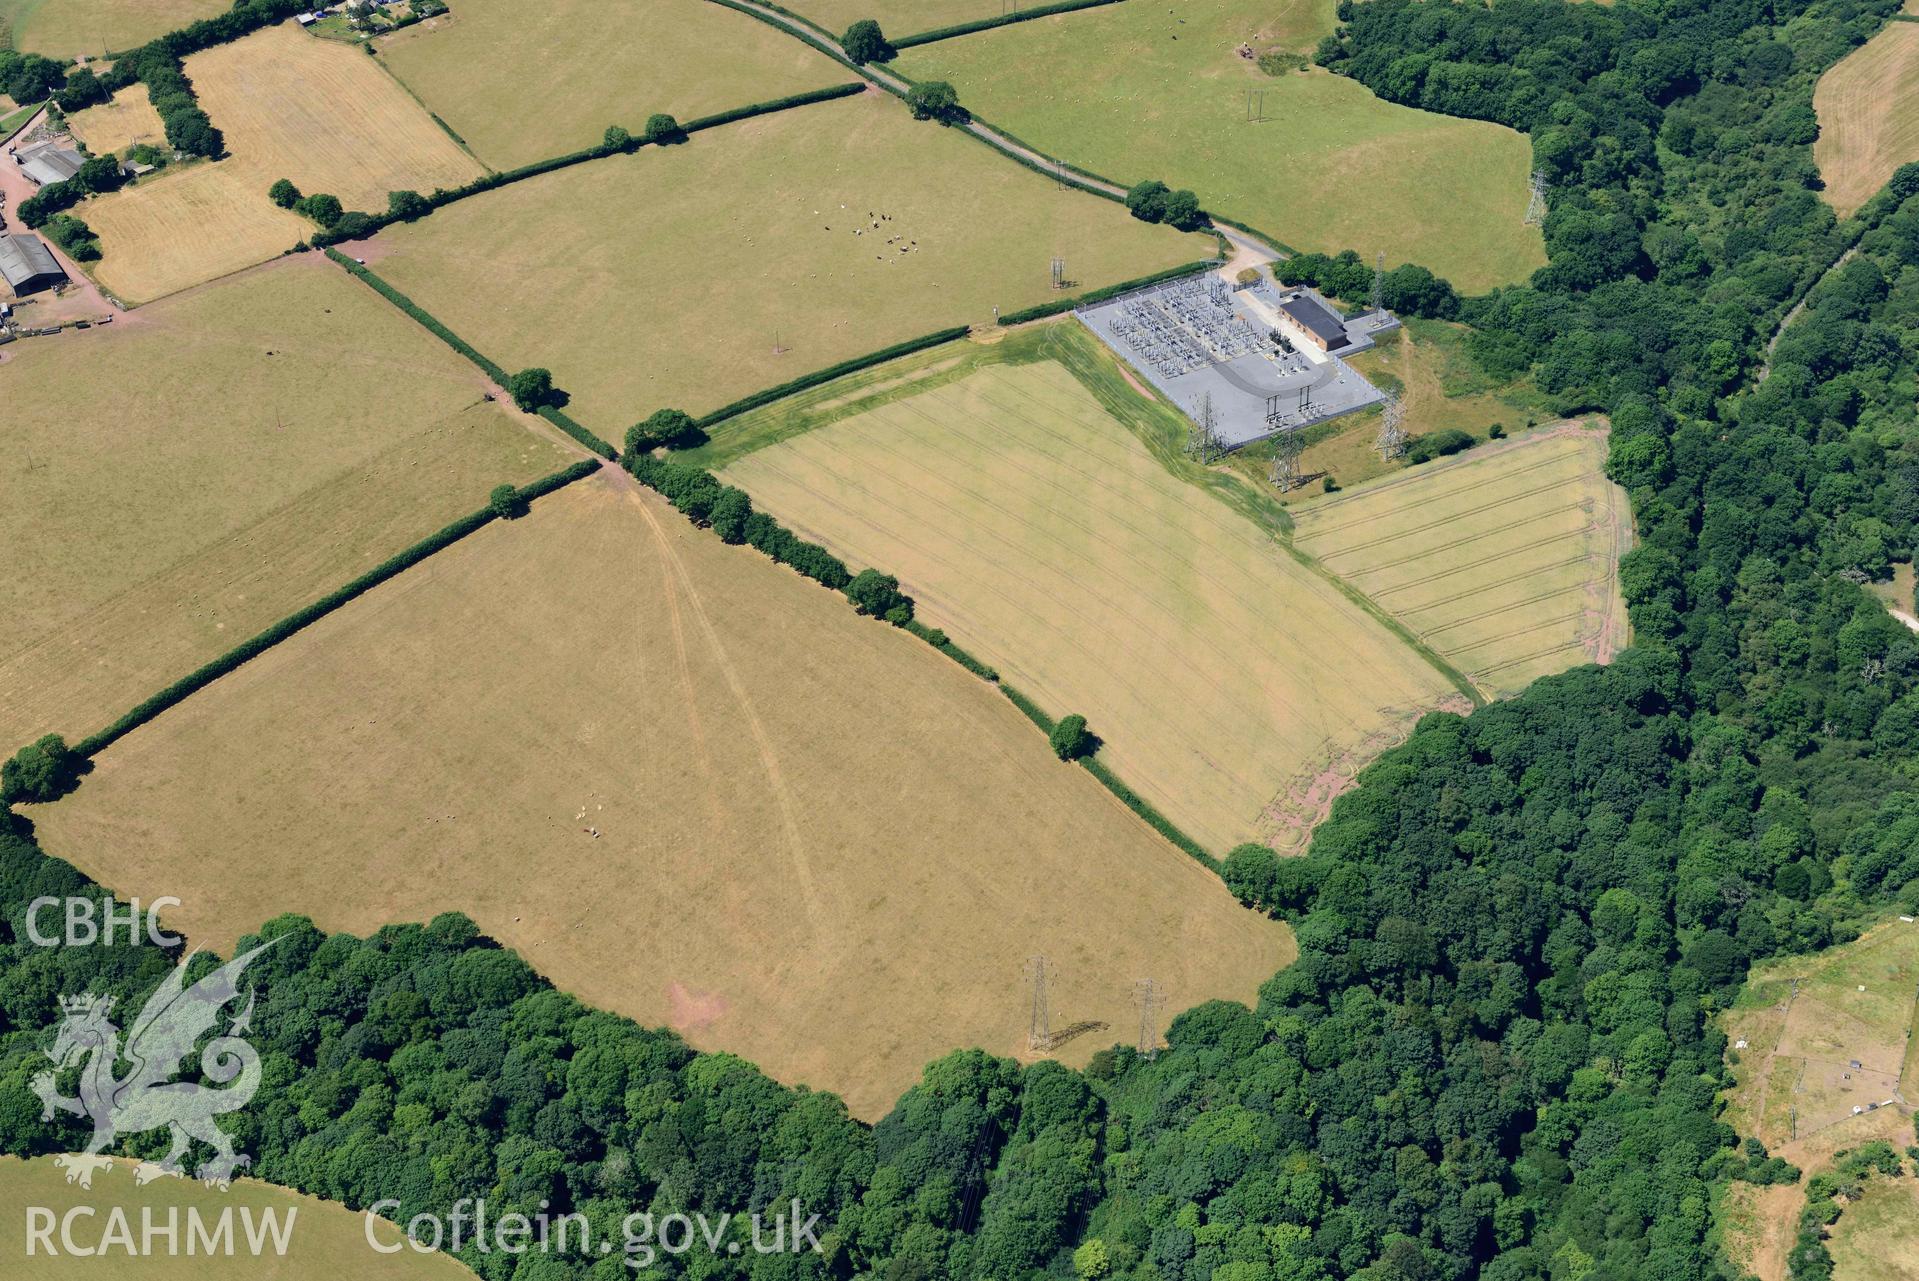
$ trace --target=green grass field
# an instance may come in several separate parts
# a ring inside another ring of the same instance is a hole
[[[876,20],[890,39],[956,24],[1000,16],[1011,11],[1011,0],[793,0],[781,6],[810,20],[836,35],[858,20],[869,18]]]
[[[1919,1181],[1911,1177],[1892,1178],[1876,1176],[1868,1180],[1861,1199],[1847,1205],[1827,1244],[1834,1261],[1833,1281],[1919,1281]]]
[[[118,1157],[110,1170],[94,1172],[90,1190],[69,1182],[53,1157],[0,1159],[0,1255],[9,1276],[26,1281],[333,1281],[344,1276],[379,1281],[470,1281],[474,1274],[450,1255],[405,1249],[384,1253],[404,1240],[399,1227],[375,1218],[370,1230],[384,1250],[375,1250],[368,1242],[368,1216],[341,1205],[252,1179],[239,1179],[225,1192],[186,1178],[164,1177],[137,1186],[134,1160]],[[73,1245],[100,1250],[89,1258],[66,1253],[58,1226],[47,1240],[28,1237],[30,1206],[52,1213],[57,1224],[73,1209]],[[232,1251],[187,1251],[194,1217],[209,1234],[230,1213]],[[130,1229],[132,1246],[110,1245],[107,1231],[117,1209]],[[171,1215],[178,1228],[171,1248],[164,1233],[154,1233],[149,1250],[143,1228],[146,1212],[163,1229]],[[280,1231],[275,1238],[267,1215]]]
[[[1009,336],[997,345],[941,349],[821,391],[809,412],[780,404],[725,427],[706,460],[777,440],[728,463],[723,474],[796,529],[858,563],[898,574],[927,624],[941,628],[1055,716],[1081,712],[1105,742],[1101,757],[1134,789],[1212,850],[1289,835],[1291,793],[1355,752],[1374,753],[1453,692],[1445,677],[1333,585],[1291,557],[1262,525],[1161,462],[1183,436],[1179,416],[1127,385],[1096,341],[1071,321]]]
[[[0,350],[8,411],[0,415],[0,447],[13,462],[0,480],[0,536],[11,566],[0,594],[0,740],[6,751],[40,733],[88,734],[172,680],[455,518],[481,506],[491,485],[548,475],[574,456],[483,401],[483,376],[375,295],[315,256],[282,262],[126,315],[111,327],[19,342]]]
[[[1514,694],[1538,677],[1586,662],[1607,661],[1625,642],[1625,609],[1619,595],[1617,561],[1631,534],[1624,494],[1604,478],[1605,434],[1569,426],[1478,448],[1455,458],[1411,468],[1361,487],[1293,506],[1297,545],[1383,607],[1466,673],[1491,697]]]
[[[376,42],[384,64],[486,162],[504,169],[597,144],[608,126],[619,124],[638,134],[650,113],[667,112],[682,120],[851,80],[850,71],[795,39],[744,15],[713,4],[647,0],[615,6],[588,0],[552,0],[531,6],[508,0],[459,0],[451,13]]]
[[[230,9],[230,0],[0,0],[0,28],[11,28],[11,47],[60,59],[83,55],[94,56],[131,49],[167,32]]]
[[[1215,875],[1163,841],[1078,767],[1052,759],[1044,737],[993,689],[908,633],[856,615],[844,600],[747,548],[726,546],[614,471],[543,498],[524,519],[493,524],[347,606],[113,745],[75,795],[31,811],[45,848],[129,895],[175,894],[184,905],[168,924],[215,948],[289,910],[357,934],[458,909],[584,1002],[683,1032],[697,1047],[742,1053],[777,1078],[840,1091],[858,1116],[877,1120],[935,1057],[965,1045],[1026,1057],[1031,994],[1021,963],[1042,950],[1059,968],[1051,989],[1058,1026],[1096,1019],[1111,1029],[1073,1041],[1060,1056],[1081,1065],[1096,1048],[1135,1037],[1134,981],[1151,974],[1179,1009],[1213,998],[1247,1001],[1294,954],[1286,927],[1240,907]],[[261,850],[298,850],[260,876]]]
[[[582,165],[455,204],[416,224],[390,228],[363,251],[377,271],[504,367],[549,366],[582,422],[616,442],[631,423],[668,404],[698,414],[771,385],[928,332],[966,323],[991,324],[995,306],[1011,311],[1049,298],[1051,256],[1064,255],[1069,277],[1086,289],[1210,255],[1214,241],[1137,222],[1114,204],[1059,187],[955,131],[915,121],[890,97],[870,94],[767,116],[697,135],[687,144]]]
[[[1383,252],[1390,263],[1419,261],[1470,293],[1522,279],[1545,261],[1540,231],[1523,224],[1532,154],[1525,136],[1500,126],[1439,116],[1384,102],[1356,83],[1313,68],[1274,79],[1234,52],[1239,45],[1309,49],[1331,26],[1330,5],[1269,6],[1259,0],[1195,0],[1176,6],[1137,1],[1046,19],[905,51],[897,66],[913,78],[952,81],[964,106],[1043,151],[1127,185],[1150,177],[1195,190],[1206,208],[1269,232],[1299,249]],[[1248,122],[1248,91],[1264,91],[1264,122]]]

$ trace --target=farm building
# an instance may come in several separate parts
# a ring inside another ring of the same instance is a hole
[[[26,176],[39,187],[69,179],[78,173],[85,160],[76,150],[49,143],[45,143],[18,153],[14,157]]]
[[[1317,298],[1307,292],[1299,292],[1280,302],[1277,308],[1299,328],[1305,338],[1324,352],[1347,345],[1346,322]]]
[[[0,274],[16,296],[25,296],[66,282],[68,277],[43,241],[37,236],[26,234],[0,235]]]

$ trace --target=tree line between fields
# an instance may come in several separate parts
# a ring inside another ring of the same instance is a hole
[[[1737,0],[1607,8],[1526,0],[1484,6],[1371,0],[1347,5],[1319,60],[1395,100],[1525,130],[1549,185],[1545,265],[1529,282],[1456,304],[1481,364],[1532,378],[1564,407],[1611,414],[1610,476],[1630,493],[1640,542],[1620,566],[1635,642],[1611,667],[1574,669],[1464,718],[1436,713],[1365,772],[1295,861],[1243,846],[1223,869],[1241,900],[1294,922],[1300,958],[1265,984],[1253,1009],[1216,1001],[1177,1016],[1158,1055],[1103,1050],[1083,1073],[959,1052],[937,1062],[876,1127],[852,1123],[834,1098],[774,1084],[746,1064],[579,1006],[454,916],[352,940],[285,917],[265,929],[287,940],[259,961],[270,1069],[256,1105],[233,1118],[261,1176],[358,1204],[397,1196],[406,1214],[479,1194],[510,1208],[747,1210],[797,1197],[824,1216],[823,1256],[700,1259],[699,1275],[1133,1279],[1137,1281],[1703,1281],[1726,1273],[1712,1211],[1724,1181],[1782,1175],[1719,1117],[1726,1042],[1714,1023],[1755,959],[1834,944],[1890,908],[1919,909],[1919,643],[1867,590],[1919,541],[1919,168],[1841,224],[1819,198],[1810,151],[1812,82],[1889,18],[1895,0]],[[80,1130],[42,1125],[27,1086],[60,996],[90,986],[135,1000],[167,962],[156,949],[32,949],[19,932],[26,900],[87,887],[17,830],[0,840],[5,962],[0,968],[0,1144],[15,1153],[75,1147]],[[614,1261],[468,1259],[488,1280],[621,1275]],[[705,480],[659,471],[710,524],[732,521]],[[1808,304],[1765,361],[1772,330],[1800,297]]]

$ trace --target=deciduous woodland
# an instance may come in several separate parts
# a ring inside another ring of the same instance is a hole
[[[1485,371],[1532,384],[1557,412],[1608,418],[1606,476],[1627,493],[1636,542],[1618,566],[1633,642],[1608,664],[1575,667],[1463,715],[1436,711],[1358,776],[1297,858],[1241,844],[1218,867],[1241,904],[1291,923],[1299,953],[1246,1004],[1218,1000],[1179,1010],[1147,1053],[1120,1027],[1081,1069],[961,1048],[931,1063],[875,1125],[853,1120],[841,1099],[582,1003],[457,912],[353,936],[280,915],[246,938],[279,939],[258,962],[265,1084],[230,1124],[260,1177],[355,1206],[396,1198],[402,1218],[481,1195],[501,1211],[577,1210],[605,1229],[633,1210],[743,1214],[797,1200],[819,1219],[820,1254],[698,1256],[675,1266],[698,1278],[1032,1281],[1700,1281],[1731,1276],[1726,1208],[1736,1187],[1793,1180],[1727,1093],[1739,1083],[1722,1020],[1757,965],[1846,943],[1919,903],[1919,641],[1882,598],[1919,538],[1919,165],[1907,165],[1843,219],[1821,192],[1812,91],[1821,75],[1893,20],[1897,0],[1621,0],[1610,6],[1542,1],[1344,0],[1316,63],[1391,103],[1522,131],[1541,179],[1545,266],[1483,295],[1417,278]],[[53,740],[20,753],[0,780],[0,1151],[30,1157],[85,1145],[79,1124],[42,1122],[31,1088],[62,995],[91,989],[137,1006],[175,957],[156,947],[40,949],[21,926],[35,896],[105,892],[39,847],[86,767]],[[623,461],[703,529],[717,556],[775,556],[828,586],[897,592],[757,514],[711,477],[636,449]],[[1843,1198],[1900,1161],[1875,1146],[1789,1197],[1795,1277],[1830,1275],[1821,1233]],[[485,1281],[626,1276],[617,1257],[480,1255],[460,1256]],[[1031,768],[1070,770],[1031,734]],[[843,788],[838,805],[893,804]],[[142,1156],[165,1147],[151,1134],[126,1140]],[[168,67],[145,70],[158,102]]]

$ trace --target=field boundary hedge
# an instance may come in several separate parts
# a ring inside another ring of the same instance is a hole
[[[1123,2],[1123,0],[1059,0],[1059,2],[1016,12],[932,29],[889,41],[893,48],[902,49],[916,47],[947,39],[1019,23],[1038,18]]]
[[[141,702],[110,725],[74,745],[75,754],[89,759],[128,733],[363,594],[498,519],[489,505],[461,518],[399,552],[334,591],[286,617]],[[599,470],[598,460],[583,460],[516,490],[521,503],[530,503]]]
[[[1147,275],[1034,306],[1020,311],[1002,315],[997,323],[1002,326],[1016,325],[1064,313],[1123,294],[1129,291],[1219,267],[1222,259],[1205,259],[1190,262]]]
[[[1232,219],[1214,214],[1209,211],[1207,217],[1213,223],[1230,228],[1243,234],[1258,239],[1280,252],[1283,257],[1294,256],[1301,252],[1294,247],[1262,230]]]
[[[649,139],[633,134],[623,143],[603,143],[531,162],[508,170],[490,171],[454,189],[441,188],[424,195],[428,213],[416,215],[413,221],[453,204],[519,182],[597,160],[633,154],[646,147],[665,145],[682,137],[746,119],[864,93],[865,82],[849,82],[743,106],[682,123],[675,138]],[[366,238],[405,218],[390,211],[354,211],[349,211],[334,228],[318,230],[310,239],[312,244],[322,247]],[[442,127],[464,147],[465,142],[441,121]]]
[[[500,366],[482,354],[432,315],[372,271],[331,246],[323,248],[326,255],[478,367],[497,383],[504,386],[510,375]],[[585,447],[607,460],[618,458],[617,450],[609,443],[555,407],[544,406],[535,412]]]
[[[722,541],[748,546],[832,590],[845,592],[852,576],[848,568],[822,546],[797,537],[769,513],[753,507],[749,496],[697,466],[676,463],[636,451],[622,460],[626,470],[639,483],[656,492],[697,527],[713,529],[728,494],[741,506],[725,518],[731,531]],[[892,615],[885,620],[910,633],[980,679],[996,687],[1042,734],[1051,737],[1056,722],[1024,693],[1000,679],[1000,674],[954,643],[942,632],[912,619],[909,597],[902,616]],[[1123,782],[1095,754],[1078,758],[1076,762],[1139,818],[1173,846],[1218,875],[1223,865],[1200,845]],[[869,566],[867,573],[881,572]]]
[[[969,326],[957,326],[931,333],[844,361],[765,389],[724,406],[696,420],[695,425],[703,430],[731,418],[807,389],[894,358],[963,338],[971,331]]]

